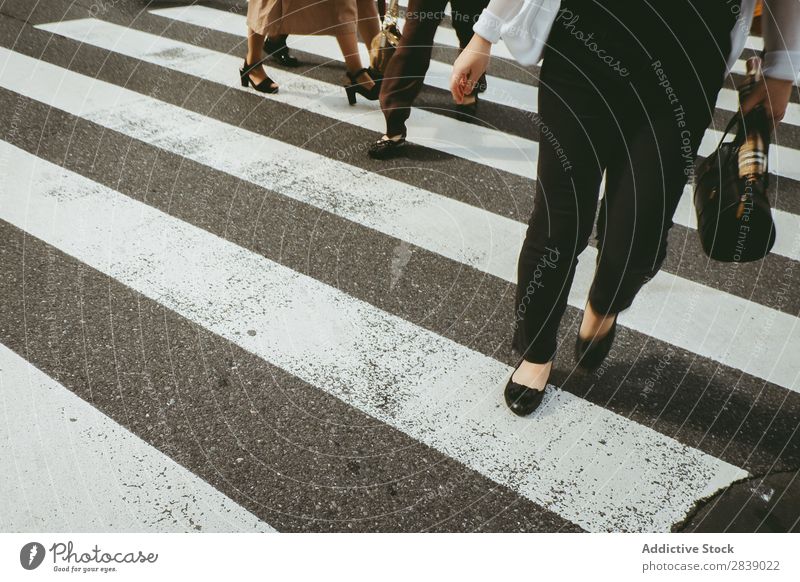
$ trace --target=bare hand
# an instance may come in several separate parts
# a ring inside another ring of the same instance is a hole
[[[769,117],[776,126],[784,117],[790,98],[793,87],[793,81],[764,77],[761,81],[757,82],[754,88],[741,104],[742,113],[745,114],[761,104]]]
[[[471,94],[475,86],[488,67],[491,48],[491,43],[475,33],[470,41],[456,60],[453,66],[453,73],[451,77],[450,89],[456,103],[461,104],[465,95]]]

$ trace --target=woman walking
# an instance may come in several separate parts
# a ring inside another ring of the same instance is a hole
[[[371,0],[250,0],[247,13],[248,36],[248,50],[240,75],[244,86],[249,84],[259,91],[270,93],[277,91],[277,85],[269,79],[262,65],[264,61],[263,48],[266,38],[283,38],[287,35],[334,35],[344,56],[348,81],[345,87],[349,102],[354,105],[357,93],[370,100],[377,100],[380,89],[380,80],[367,68],[363,68],[358,49],[357,31],[369,49],[371,40],[379,33],[380,27],[376,3]]]
[[[515,56],[528,65],[543,57],[539,85],[537,125],[539,129],[538,182],[527,233],[519,259],[514,344],[522,359],[505,387],[505,402],[514,413],[524,416],[533,412],[542,400],[554,358],[558,326],[564,313],[579,254],[586,248],[594,225],[600,184],[605,172],[606,186],[597,221],[597,267],[575,343],[576,364],[583,371],[597,369],[611,349],[619,313],[630,306],[641,287],[657,273],[666,255],[667,235],[704,132],[710,122],[720,87],[744,46],[755,0],[742,0],[740,6],[727,0],[655,0],[648,2],[608,0],[491,0],[474,27],[475,35],[455,63],[450,89],[458,103],[487,68],[491,45],[503,36]],[[743,112],[762,105],[776,123],[782,118],[800,68],[800,3],[793,0],[765,1],[765,31],[764,78],[742,105]]]

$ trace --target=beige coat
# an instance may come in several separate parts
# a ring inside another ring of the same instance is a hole
[[[247,23],[249,28],[258,34],[276,36],[284,34],[303,35],[335,35],[355,33],[358,19],[358,4],[374,0],[250,0],[248,6]]]

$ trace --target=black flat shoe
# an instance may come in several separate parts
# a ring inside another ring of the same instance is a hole
[[[290,53],[284,37],[280,40],[273,40],[266,38],[264,45],[264,52],[275,62],[283,66],[293,68],[301,66],[300,61]]]
[[[469,122],[475,121],[478,107],[478,93],[476,92],[472,95],[475,99],[471,104],[456,104],[455,109],[458,119],[462,121]]]
[[[397,140],[389,139],[385,140],[381,139],[371,144],[368,150],[368,156],[373,159],[377,159],[384,160],[398,154],[406,144],[406,140],[404,136]]]
[[[512,382],[510,379],[504,391],[505,400],[508,407],[514,414],[523,417],[530,415],[539,407],[544,397],[545,389],[537,390]]]
[[[262,65],[265,59],[263,59],[251,65],[248,64],[246,58],[245,58],[243,67],[239,70],[241,83],[243,87],[252,86],[257,91],[264,93],[278,93],[279,88],[275,82],[268,76],[264,80],[257,84],[255,84],[249,74],[253,70],[257,67]]]
[[[504,392],[505,401],[509,409],[515,414],[522,417],[532,414],[540,405],[544,397],[546,386],[542,390],[538,390],[513,382],[513,372],[511,377],[506,385]]]
[[[616,315],[614,321],[608,332],[603,337],[583,340],[578,333],[576,338],[575,349],[575,358],[578,369],[585,372],[591,372],[599,368],[607,356],[613,343],[617,322]]]
[[[351,84],[345,85],[346,94],[350,105],[355,105],[356,101],[356,94],[360,94],[365,98],[372,101],[379,99],[380,89],[380,80],[376,80],[372,78],[367,68],[362,68],[354,73],[346,72]],[[359,82],[358,79],[365,72],[373,83],[372,88],[367,88],[364,84]]]

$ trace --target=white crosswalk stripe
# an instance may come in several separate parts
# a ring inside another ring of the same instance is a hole
[[[684,441],[550,385],[542,410],[529,420],[514,417],[501,400],[511,367],[333,287],[13,145],[0,140],[0,160],[13,171],[0,189],[0,219],[87,265],[227,341],[589,531],[666,531],[685,518],[698,501],[751,474]],[[486,210],[221,121],[212,117],[0,47],[1,88],[134,140],[332,214],[506,282],[516,281],[516,259],[527,225]],[[8,518],[19,531],[49,530],[182,531],[274,531],[272,527],[104,415],[0,343],[0,402],[4,407],[8,435],[0,439],[0,493],[19,509]],[[690,352],[714,367],[721,365],[794,393],[800,392],[800,378],[795,351],[800,342],[798,317],[662,270],[644,289],[633,306],[620,316],[620,325]],[[39,25],[40,30],[190,76],[239,89],[236,73],[242,58],[89,17]],[[534,180],[538,143],[503,131],[468,124],[428,111],[415,110],[408,128],[413,142],[491,168]],[[384,118],[375,102],[349,108],[339,86],[280,70],[281,92],[265,98],[351,126],[383,133]],[[148,11],[157,16],[243,37],[244,16],[194,5]],[[485,101],[535,113],[536,87],[491,76]],[[800,216],[775,209],[779,238],[774,251],[783,261],[800,262]],[[596,251],[590,246],[581,256],[568,304],[582,309],[593,275]],[[771,168],[781,177],[800,181],[800,152],[784,145],[771,148]],[[289,37],[292,47],[340,62],[338,45],[329,37]],[[66,441],[80,461],[53,477],[65,464],[45,444],[57,440]],[[434,60],[425,83],[445,90],[450,66]],[[684,195],[674,221],[695,228],[690,196]],[[50,427],[38,447],[22,436],[25,424]],[[172,507],[191,494],[194,503],[173,514],[168,524],[159,520],[162,507]],[[454,30],[441,26],[435,42],[457,47]],[[137,483],[137,501],[120,501],[120,486]],[[735,110],[735,92],[723,89],[717,107]],[[24,491],[19,485],[23,472],[39,475],[37,487]],[[700,154],[715,148],[720,132],[707,131]],[[151,508],[112,516],[114,507],[133,503]],[[800,108],[792,103],[785,125],[800,125]],[[65,496],[66,479],[83,483]],[[20,451],[34,459],[27,468],[19,464]],[[132,472],[134,457],[146,471]],[[510,57],[502,43],[494,54]],[[758,48],[759,39],[750,39],[747,47]]]

